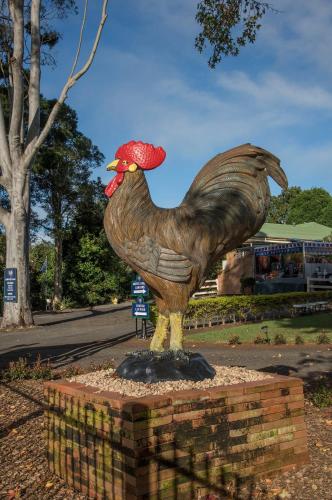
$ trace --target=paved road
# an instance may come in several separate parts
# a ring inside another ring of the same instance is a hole
[[[10,360],[17,359],[22,356],[34,359],[39,353],[43,359],[50,359],[54,367],[59,368],[75,363],[86,366],[92,362],[96,364],[111,360],[116,364],[120,362],[126,352],[137,349],[143,349],[148,347],[148,341],[135,338],[135,320],[131,319],[130,302],[118,305],[97,306],[91,310],[77,310],[69,312],[37,314],[35,317],[36,327],[32,329],[0,333],[0,367],[6,366]],[[196,343],[187,343],[187,347],[193,350],[199,350],[211,362],[216,364],[235,365],[287,374],[292,374],[307,378],[321,374],[331,373],[332,361],[332,349],[328,346],[305,345],[301,346],[268,346],[244,345],[233,347],[226,345],[219,345]]]

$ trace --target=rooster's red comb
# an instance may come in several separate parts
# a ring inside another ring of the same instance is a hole
[[[140,141],[131,141],[126,144],[122,145],[117,151],[114,158],[121,159],[125,159],[132,162],[136,163],[140,168],[145,169],[152,169],[158,167],[164,160],[166,156],[166,153],[162,147],[155,147],[151,144],[144,143]]]

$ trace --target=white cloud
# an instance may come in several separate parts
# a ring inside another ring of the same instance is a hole
[[[259,103],[260,107],[270,106],[274,104],[300,107],[301,108],[307,108],[315,110],[332,110],[332,93],[317,85],[300,84],[287,79],[281,75],[274,72],[267,72],[259,75],[256,81],[247,74],[240,71],[235,71],[222,74],[219,78],[220,85],[225,89],[232,92],[238,92],[244,95],[247,95],[253,98]]]
[[[332,40],[332,3],[328,0],[301,0],[301,2],[292,0],[279,0],[274,2],[274,6],[280,10],[279,14],[270,14],[263,22],[263,27],[258,38],[257,48],[265,50],[270,56],[270,63],[277,59],[279,66],[287,66],[291,72],[299,72],[309,80],[315,79],[317,75],[316,70],[321,71],[324,76],[331,75],[332,67],[330,63]]]

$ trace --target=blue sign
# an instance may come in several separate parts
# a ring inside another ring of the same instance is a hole
[[[147,319],[151,318],[150,317],[150,308],[149,304],[145,303],[143,297],[142,298],[141,296],[136,298],[136,302],[132,303],[132,316],[136,318]]]
[[[7,268],[4,272],[4,302],[17,302],[17,269],[15,268]]]
[[[149,294],[149,289],[147,285],[142,279],[140,276],[137,276],[136,280],[132,281],[131,286],[131,295],[133,296],[137,296],[139,295],[144,296],[148,296]]]

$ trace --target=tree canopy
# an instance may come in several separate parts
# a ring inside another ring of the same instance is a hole
[[[316,222],[320,224],[332,227],[332,197],[329,192],[322,188],[313,188],[306,190],[301,190],[301,188],[295,186],[283,191],[280,195],[271,197],[271,203],[267,222],[291,224],[296,224],[312,222]]]
[[[257,33],[261,27],[260,21],[269,10],[274,10],[270,4],[264,1],[256,0],[201,0],[197,7],[196,20],[202,29],[196,38],[195,45],[198,51],[201,52],[206,48],[207,44],[211,47],[212,53],[208,60],[209,67],[213,68],[226,56],[236,56],[240,53],[240,48],[250,43],[254,43],[256,39]]]

